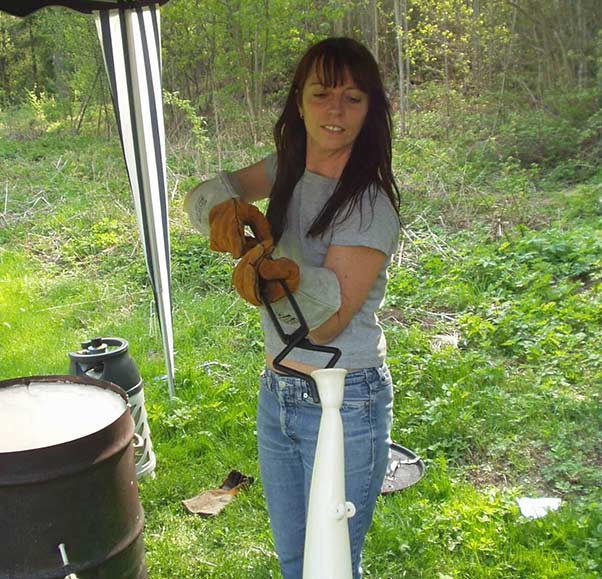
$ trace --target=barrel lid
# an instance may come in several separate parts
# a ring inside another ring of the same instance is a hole
[[[380,493],[384,495],[403,490],[416,483],[424,476],[424,463],[421,458],[412,451],[396,443],[390,443],[390,456],[384,481]]]
[[[32,380],[25,384],[20,384],[0,389],[0,452],[10,452],[40,448],[62,443],[89,435],[105,427],[115,421],[126,410],[126,403],[117,392],[95,385],[74,383],[70,381],[47,381],[37,382]]]
[[[126,393],[119,387],[109,382],[84,376],[64,376],[37,376],[17,378],[0,382],[0,400],[4,390],[17,386],[26,386],[34,384],[38,387],[50,386],[58,384],[72,384],[94,386],[119,395],[123,402],[122,411],[114,413],[107,423],[87,434],[79,436],[70,440],[41,447],[4,452],[0,451],[0,486],[17,482],[31,482],[41,479],[48,479],[71,472],[76,472],[100,461],[105,457],[115,452],[115,448],[130,444],[134,434],[134,423],[131,416]],[[94,407],[89,412],[94,413]]]

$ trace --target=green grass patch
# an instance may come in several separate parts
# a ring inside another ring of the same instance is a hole
[[[599,498],[602,467],[599,434],[602,429],[602,255],[600,178],[593,178],[565,189],[557,179],[544,187],[546,173],[513,161],[490,166],[433,140],[396,144],[395,165],[404,185],[404,228],[399,251],[390,270],[390,287],[382,318],[389,344],[389,362],[395,382],[394,440],[418,452],[428,465],[424,479],[410,490],[380,499],[363,557],[367,579],[551,578],[592,579],[602,574],[602,509]],[[144,380],[151,435],[158,459],[156,478],[142,481],[139,489],[146,516],[145,543],[150,576],[156,579],[279,577],[258,470],[254,424],[262,345],[258,313],[238,299],[230,286],[232,260],[209,250],[207,242],[189,228],[180,209],[183,195],[192,181],[186,161],[170,157],[174,337],[176,352],[176,400],[168,398],[161,341],[119,144],[113,139],[44,135],[35,141],[0,141],[0,172],[4,177],[6,197],[0,200],[0,379],[68,372],[68,353],[94,335],[125,337]],[[214,520],[187,515],[180,501],[219,484],[233,467],[257,480]],[[516,497],[549,495],[564,498],[562,509],[537,521],[520,517]]]

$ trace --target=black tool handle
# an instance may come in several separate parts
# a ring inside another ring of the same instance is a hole
[[[307,337],[309,333],[309,328],[296,300],[284,280],[278,280],[284,290],[286,296],[294,311],[300,326],[294,332],[287,334],[280,323],[267,297],[264,284],[260,281],[259,288],[262,301],[281,339],[287,346],[274,358],[273,363],[274,368],[281,373],[303,379],[308,382],[312,398],[316,404],[320,402],[316,381],[309,375],[286,365],[282,364],[283,359],[295,348],[333,354],[325,368],[332,368],[341,356],[341,352],[338,348],[313,344]]]

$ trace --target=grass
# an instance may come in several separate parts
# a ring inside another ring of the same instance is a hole
[[[591,579],[602,576],[602,455],[599,442],[602,429],[602,232],[602,190],[599,176],[567,188],[555,181],[543,187],[532,171],[508,162],[483,174],[474,163],[433,141],[396,144],[395,165],[405,185],[403,244],[390,270],[390,287],[383,315],[396,391],[393,439],[419,453],[428,465],[424,479],[412,489],[380,499],[365,550],[365,577],[374,579],[527,578]],[[183,194],[194,181],[194,166],[170,156],[174,322],[178,399],[168,400],[161,345],[118,142],[90,136],[69,137],[46,134],[32,140],[2,140],[0,147],[0,261],[0,379],[37,374],[63,374],[69,369],[67,353],[95,334],[125,337],[144,379],[149,421],[158,463],[156,478],[142,481],[139,489],[146,515],[145,544],[150,576],[156,579],[279,577],[257,465],[254,425],[258,373],[262,366],[262,345],[257,313],[237,299],[230,287],[231,260],[211,253],[205,241],[189,229],[180,210]],[[233,467],[257,480],[214,520],[187,515],[180,500],[217,486]],[[537,521],[520,517],[516,497],[551,495],[563,498],[563,508]]]

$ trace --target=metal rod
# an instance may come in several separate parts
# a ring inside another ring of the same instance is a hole
[[[64,568],[69,567],[70,564],[66,550],[65,543],[60,543],[58,546],[59,551]],[[74,573],[70,573],[63,578],[66,579],[78,579],[78,576]]]

